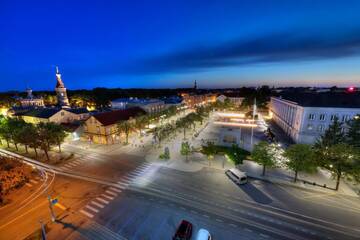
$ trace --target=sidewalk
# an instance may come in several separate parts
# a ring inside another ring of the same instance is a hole
[[[320,169],[317,173],[313,174],[298,173],[298,180],[295,184],[293,181],[294,173],[285,169],[276,168],[274,169],[266,169],[265,176],[261,176],[263,167],[254,162],[245,160],[238,168],[246,172],[249,177],[258,179],[278,184],[301,188],[311,191],[332,193],[336,193],[335,189],[336,181],[332,178],[330,173],[324,170]],[[337,193],[339,194],[351,196],[358,197],[357,193],[351,188],[341,179],[340,187]],[[316,185],[322,185],[320,186],[315,186],[311,183],[316,183]],[[326,185],[326,188],[322,187],[322,186]],[[308,183],[304,183],[305,180]]]

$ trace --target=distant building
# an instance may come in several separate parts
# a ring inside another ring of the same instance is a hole
[[[153,113],[161,112],[162,111],[166,108],[165,103],[164,101],[156,99],[152,99],[134,98],[122,98],[111,101],[111,107],[114,109],[125,109],[133,107],[139,107],[141,108],[148,113],[152,114]]]
[[[24,112],[26,113],[19,113],[14,116],[16,116],[23,119],[26,122],[30,123],[37,124],[41,122],[53,122],[58,124],[69,123],[77,122],[86,120],[90,115],[86,108],[79,108],[75,109],[69,108],[61,109],[63,108],[38,108],[34,109]]]
[[[120,110],[95,114],[85,121],[84,128],[84,133],[81,139],[95,143],[102,144],[112,144],[120,142],[120,135],[118,131],[117,124],[122,121],[132,121],[137,115],[145,114],[144,110],[138,107],[131,108]]]
[[[270,113],[275,123],[283,129],[285,133],[297,143],[303,143],[312,144],[320,137],[336,117],[342,122],[345,122],[360,114],[360,93],[348,94],[350,93],[335,93],[326,92],[322,93],[309,93],[283,94],[282,97],[271,97],[270,106]]]
[[[239,94],[235,93],[231,93],[233,92],[229,93],[224,93],[218,96],[217,99],[218,101],[223,102],[227,99],[229,99],[230,102],[236,106],[240,106],[242,103],[244,99],[244,97],[240,97]]]
[[[27,97],[23,98],[19,98],[20,104],[22,108],[35,107],[44,107],[44,102],[42,97],[37,97],[33,96],[32,91],[32,89],[28,88],[26,89],[27,95]]]
[[[61,78],[61,75],[59,71],[58,67],[56,67],[56,79],[57,81],[55,90],[57,97],[57,102],[60,107],[65,108],[69,108],[70,106],[69,101],[67,95],[67,91],[63,82]]]
[[[206,94],[192,94],[185,93],[181,94],[181,95],[183,99],[183,103],[188,107],[190,108],[194,108],[198,106],[205,105],[209,103],[216,102],[217,97],[216,94],[210,94],[212,93]]]

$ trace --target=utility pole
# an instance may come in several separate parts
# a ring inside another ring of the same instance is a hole
[[[253,123],[254,125],[255,120],[256,108],[256,98],[254,99],[253,112]],[[253,147],[253,126],[251,128],[251,150]]]
[[[40,221],[41,227],[41,240],[47,240],[45,227],[42,221]]]
[[[56,221],[56,217],[53,210],[53,205],[50,195],[48,195],[49,206],[51,215],[51,219],[53,223],[54,222]]]

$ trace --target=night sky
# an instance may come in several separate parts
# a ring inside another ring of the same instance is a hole
[[[337,86],[360,85],[360,1],[328,1],[313,0],[255,1],[169,0],[163,1],[109,0],[95,1],[61,0],[32,1],[0,0],[0,91],[11,90],[24,90],[27,86],[37,90],[52,90],[55,86],[55,66],[58,65],[67,89],[90,89],[96,87],[146,88],[191,87],[196,79],[200,88],[255,86],[263,84],[279,86]]]

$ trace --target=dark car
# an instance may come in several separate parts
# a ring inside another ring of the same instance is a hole
[[[173,238],[173,240],[189,240],[191,238],[192,232],[192,224],[189,222],[183,219],[178,227],[176,232]]]

